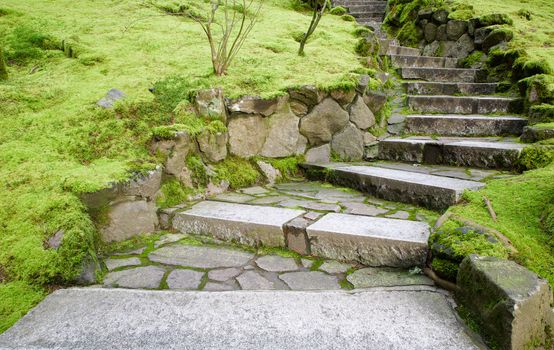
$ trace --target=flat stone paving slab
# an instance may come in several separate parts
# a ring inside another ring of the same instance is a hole
[[[130,349],[150,350],[167,349],[268,349],[340,349],[345,350],[380,349],[455,349],[460,350],[481,348],[458,321],[446,297],[432,289],[412,291],[378,290],[354,292],[333,291],[313,292],[268,291],[264,292],[215,292],[211,293],[193,292],[145,291],[88,288],[77,288],[55,291],[10,329],[0,335],[0,349],[52,349],[67,350]]]
[[[148,258],[152,261],[169,265],[175,265],[188,267],[205,268],[232,267],[239,267],[244,265],[254,257],[254,254],[242,251],[219,247],[181,245],[183,244],[163,247],[149,254]]]
[[[194,290],[198,288],[204,275],[203,272],[181,269],[174,269],[168,276],[166,281],[169,289],[177,289]]]
[[[266,255],[256,259],[256,264],[262,269],[266,271],[273,272],[278,272],[293,271],[298,269],[298,266],[293,258],[288,258],[275,255]]]
[[[111,271],[118,268],[132,266],[136,266],[141,265],[141,262],[139,258],[131,258],[117,259],[111,258],[104,261],[106,266],[109,271]]]
[[[160,287],[160,283],[166,271],[166,270],[160,267],[152,266],[147,266],[143,267],[139,267],[115,272],[108,273],[104,279],[104,285],[111,287],[131,288],[140,289],[155,289]]]
[[[396,286],[417,285],[426,285],[433,286],[434,282],[426,276],[419,274],[411,274],[407,271],[403,270],[388,268],[373,268],[369,267],[358,270],[347,276],[347,280],[356,288],[390,287]]]
[[[319,271],[305,271],[301,272],[293,272],[280,275],[279,278],[285,282],[292,290],[337,290],[341,288],[337,277],[335,276],[331,276]]]

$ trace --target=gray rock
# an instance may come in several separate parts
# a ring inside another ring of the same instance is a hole
[[[270,99],[263,99],[259,97],[251,96],[246,96],[238,99],[234,99],[228,100],[228,110],[233,113],[259,114],[267,117],[273,114],[279,107],[283,105],[287,102],[288,98],[287,96]]]
[[[125,98],[126,96],[123,92],[117,89],[113,88],[108,91],[108,92],[104,97],[97,102],[98,106],[103,108],[108,109],[112,108],[116,102]]]
[[[468,34],[464,34],[451,46],[446,48],[445,52],[447,57],[460,58],[464,58],[468,56],[475,48],[474,42],[472,38]]]
[[[481,46],[484,40],[496,27],[483,27],[475,30],[474,37],[474,41],[477,46]]]
[[[436,39],[437,31],[438,27],[433,23],[427,23],[424,27],[423,31],[424,33],[424,37],[427,42],[432,42]]]
[[[193,290],[197,290],[205,273],[191,270],[179,269],[174,269],[168,276],[166,281],[169,289]]]
[[[101,239],[106,242],[122,241],[139,234],[155,232],[158,222],[158,218],[156,212],[156,207],[154,203],[142,200],[138,201],[127,201],[116,204],[111,208],[108,214],[108,224],[101,228]]]
[[[224,193],[216,196],[214,199],[220,201],[230,202],[235,203],[243,203],[248,202],[256,198],[257,197],[243,193],[227,192],[229,193]]]
[[[302,258],[304,259],[301,259],[302,264],[304,267],[310,269],[314,262],[313,260],[306,259]]]
[[[331,148],[330,144],[324,144],[324,145],[309,149],[306,153],[305,158],[306,162],[311,163],[329,163],[330,161],[331,152]]]
[[[308,106],[298,101],[291,101],[290,104],[291,111],[297,116],[300,117],[302,117],[308,114],[309,110]]]
[[[440,24],[444,24],[447,23],[449,14],[447,10],[441,9],[436,11],[435,11],[432,16],[432,19],[438,23]]]
[[[274,283],[268,280],[264,277],[258,273],[254,271],[247,271],[236,278],[240,286],[244,290],[270,290],[275,289]]]
[[[351,103],[353,103],[352,102],[356,96],[356,91],[354,90],[342,91],[344,90],[332,90],[330,94],[332,98],[342,106],[344,107]]]
[[[169,265],[174,265],[187,267],[206,268],[239,267],[244,265],[255,256],[251,253],[225,248],[201,246],[174,245],[164,247],[154,251],[148,256],[151,261]]]
[[[368,268],[360,269],[347,276],[347,280],[356,288],[392,287],[396,286],[419,285],[434,285],[434,282],[425,276],[420,274],[410,274],[408,271],[404,270],[389,268],[376,268],[370,267]]]
[[[491,48],[502,43],[508,42],[513,39],[513,32],[509,30],[495,30],[488,34],[487,36],[483,41],[482,46],[484,53],[488,53]]]
[[[298,102],[304,105],[309,109],[313,108],[316,105],[322,101],[323,95],[318,90],[315,86],[307,85],[306,86],[302,86],[298,88],[293,89],[289,89],[289,93],[291,104],[294,102]]]
[[[438,26],[436,36],[436,40],[440,42],[444,42],[447,41],[447,28],[446,24],[443,24]]]
[[[230,184],[228,181],[224,180],[219,181],[219,183],[214,183],[214,180],[210,180],[206,188],[205,195],[209,197],[222,194],[229,190]]]
[[[139,255],[143,253],[146,248],[147,247],[140,247],[142,248],[134,249],[130,251],[116,253],[112,254],[115,256],[128,255]]]
[[[534,273],[512,261],[502,259],[494,257],[484,257],[472,255],[464,259],[460,267],[457,280],[458,289],[457,296],[473,315],[477,316],[484,327],[483,331],[503,349],[523,349],[531,343],[537,344],[545,341],[548,334],[544,331],[551,313],[552,292],[547,281],[540,278]]]
[[[241,192],[248,195],[264,195],[270,192],[269,191],[269,190],[259,186],[255,186],[253,187],[245,188],[240,190],[240,192]]]
[[[323,271],[330,274],[335,274],[344,273],[349,269],[351,268],[351,265],[334,261],[325,261],[319,268],[319,270]]]
[[[354,202],[343,202],[342,205],[346,207],[345,213],[356,215],[360,215],[375,216],[383,214],[389,210],[376,207],[377,206],[362,203]]]
[[[329,97],[319,104],[306,116],[301,119],[300,127],[300,131],[308,140],[311,145],[317,146],[327,142],[331,141],[333,135],[344,127],[348,123],[349,117],[348,113],[341,108],[339,104]]]
[[[296,155],[303,155],[306,151],[308,144],[308,139],[304,136],[300,134],[298,135],[298,139],[296,147]]]
[[[363,96],[363,100],[373,113],[376,114],[380,112],[386,104],[387,102],[387,96],[383,93],[375,91],[366,91],[365,95]]]
[[[284,228],[286,244],[287,248],[302,255],[309,255],[311,251],[310,248],[310,244],[307,236],[306,229],[313,221],[308,218],[303,217],[301,218],[296,218],[285,224]]]
[[[181,240],[187,237],[187,235],[185,234],[166,234],[159,238],[160,239],[155,242],[154,243],[154,247],[157,248],[161,246],[169,243],[173,243]]]
[[[227,156],[227,151],[228,133],[214,133],[207,131],[205,131],[197,137],[197,141],[201,152],[208,162],[218,162],[224,160]]]
[[[260,115],[240,115],[231,117],[228,124],[229,142],[230,152],[235,155],[240,157],[247,158],[252,157],[260,153],[268,135],[267,121]]]
[[[108,273],[104,279],[104,286],[138,289],[154,289],[160,287],[160,283],[166,271],[162,268],[154,266],[144,266],[146,267],[141,267]]]
[[[187,133],[182,132],[177,134],[174,140],[160,142],[154,148],[169,156],[168,157],[165,164],[164,169],[167,174],[176,176],[185,184],[187,184],[185,180],[189,179],[188,169],[186,169],[185,161],[188,155],[192,153],[196,150],[196,143],[191,136]]]
[[[333,290],[340,289],[337,277],[328,275],[322,272],[316,271],[311,271],[309,272],[298,272],[286,273],[279,276],[279,278],[285,282],[292,290]]]
[[[258,198],[249,202],[249,203],[254,204],[261,204],[259,205],[268,204],[275,204],[289,199],[289,197],[285,196],[267,196],[269,197],[264,197]]]
[[[237,276],[242,272],[239,268],[225,268],[227,269],[212,270],[208,272],[208,278],[211,280],[222,282],[226,281]]]
[[[422,52],[422,55],[425,56],[436,56],[440,46],[440,42],[438,41],[434,41],[429,44],[425,46]]]
[[[466,21],[456,20],[450,20],[447,24],[447,36],[448,40],[455,41],[456,41],[465,33],[466,33],[468,27],[468,23]]]
[[[194,100],[194,104],[196,112],[200,117],[202,117],[213,120],[220,120],[226,123],[227,117],[227,113],[222,89],[213,88],[215,89],[211,89],[199,90],[196,95]]]
[[[392,135],[397,135],[402,133],[405,127],[405,123],[399,123],[395,124],[389,124],[387,127],[387,132],[391,134]]]
[[[233,286],[225,284],[219,283],[208,282],[204,287],[202,290],[205,291],[232,291],[236,289]]]
[[[398,114],[394,114],[387,120],[389,124],[397,124],[402,123],[406,120],[406,116],[404,115]]]
[[[404,220],[408,219],[410,215],[408,212],[402,211],[398,211],[394,213],[386,216],[386,217],[391,218],[400,219],[404,219]]]
[[[339,212],[341,211],[341,207],[337,204],[326,203],[312,202],[314,203],[309,203],[303,206],[305,209],[312,210],[322,211],[335,212]]]
[[[60,350],[129,349],[153,350],[174,348],[226,350],[231,348],[247,350],[312,349],[333,349],[350,350],[373,349],[444,349],[475,350],[480,348],[466,331],[466,327],[457,319],[448,297],[430,287],[411,290],[389,290],[309,292],[275,291],[227,293],[148,291],[133,291],[121,289],[83,288],[60,289],[54,292],[13,327],[0,335],[0,348],[13,349],[56,349]]]
[[[95,284],[97,281],[97,274],[103,270],[97,260],[87,255],[83,258],[81,270],[80,274],[75,279],[76,284],[85,285]]]
[[[549,139],[554,138],[554,128],[544,128],[531,126],[527,126],[523,129],[523,133],[521,136],[521,142],[531,143]]]
[[[364,132],[363,134],[363,138],[364,146],[369,146],[375,144],[376,144],[377,139],[375,136],[368,132]]]
[[[47,240],[48,247],[54,249],[58,249],[61,244],[62,243],[65,232],[64,230],[58,230],[56,233]]]
[[[276,181],[282,177],[282,175],[278,169],[276,169],[270,164],[266,162],[260,160],[256,162],[260,170],[266,179],[268,184],[271,185],[275,184]]]
[[[256,264],[262,269],[266,271],[273,272],[278,272],[293,271],[298,269],[296,262],[293,258],[288,258],[275,255],[266,255],[256,259]]]
[[[286,107],[281,109],[269,118],[268,127],[269,128],[268,135],[262,148],[260,154],[265,157],[275,158],[292,156],[297,153],[300,133],[299,132],[299,118],[292,113],[287,104]]]
[[[129,258],[119,259],[109,258],[111,259],[106,259],[104,262],[108,270],[111,271],[118,268],[122,267],[135,266],[141,265],[141,262],[139,258]]]
[[[358,160],[362,159],[364,150],[364,145],[363,134],[357,127],[350,123],[340,132],[335,135],[334,136],[331,143],[331,147],[334,152],[336,152],[339,157],[344,160]]]
[[[350,121],[356,125],[360,129],[365,130],[376,124],[375,123],[375,117],[367,105],[363,102],[363,98],[357,98],[355,102],[351,105],[350,110]]]
[[[363,95],[365,92],[369,84],[370,78],[370,76],[366,74],[365,74],[360,75],[360,76],[358,84],[356,88],[356,92],[359,94]]]

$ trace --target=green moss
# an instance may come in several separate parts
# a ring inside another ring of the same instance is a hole
[[[329,13],[333,15],[341,16],[346,14],[348,13],[347,9],[341,6],[336,6],[331,9]]]
[[[224,180],[228,181],[232,189],[237,189],[253,185],[261,180],[261,174],[253,164],[248,160],[236,157],[228,157],[227,159],[215,165],[214,166],[215,174],[216,179],[220,181]]]
[[[190,188],[185,188],[178,180],[174,178],[169,179],[164,181],[160,189],[161,194],[156,200],[157,207],[164,208],[172,207],[185,201],[186,201],[191,194],[194,193],[194,190]]]
[[[284,179],[288,179],[288,178],[301,176],[301,171],[299,165],[304,162],[304,155],[295,156],[291,157],[277,159],[271,158],[264,158],[263,161],[267,162],[280,172]]]
[[[543,215],[543,225],[545,230],[549,235],[550,233],[552,243],[554,246],[554,205],[550,205],[545,211]]]
[[[518,86],[520,91],[526,98],[530,102],[534,104],[550,103],[554,103],[554,76],[545,74],[539,74],[523,79],[518,82]]]
[[[14,281],[16,282],[0,283],[0,334],[9,328],[20,318],[25,315],[28,311],[42,300],[46,296],[46,292],[44,290],[20,281]]]
[[[38,60],[46,56],[46,50],[60,50],[60,42],[51,36],[40,32],[34,28],[28,25],[18,25],[6,37],[6,59],[10,62],[20,65],[28,64],[32,60]]]
[[[270,247],[262,246],[257,249],[257,254],[260,255],[278,255],[284,257],[297,259],[298,260],[302,258],[302,255],[288,249],[279,247]]]
[[[484,54],[482,51],[475,51],[465,58],[460,61],[460,65],[465,68],[470,68],[474,66],[476,64],[482,61]]]
[[[554,160],[554,146],[549,146],[533,145],[524,148],[521,153],[519,160],[519,167],[523,170],[530,170],[534,169],[543,168],[551,164]]]
[[[484,27],[494,25],[513,25],[513,20],[508,16],[510,15],[499,13],[492,13],[477,18],[480,27]]]
[[[466,21],[471,19],[474,18],[475,14],[475,10],[473,6],[472,5],[464,4],[460,4],[454,8],[452,12],[451,11],[448,18],[454,20],[462,20]]]
[[[438,276],[444,279],[455,282],[457,275],[459,267],[459,263],[456,263],[446,259],[437,258],[433,258],[431,265],[433,270],[437,273]]]
[[[356,21],[355,17],[354,17],[350,15],[346,14],[347,15],[342,15],[340,18],[345,21],[350,22],[356,22]]]
[[[414,47],[418,46],[422,38],[422,33],[420,29],[416,26],[415,22],[409,22],[404,24],[398,33],[397,38],[402,44],[407,46]]]
[[[539,74],[552,74],[552,69],[547,61],[543,59],[535,60],[537,59],[530,59],[526,57],[519,57],[515,62],[513,66],[514,73],[514,79],[517,80]]]
[[[373,33],[374,32],[370,29],[366,27],[362,26],[357,26],[352,33],[354,36],[364,38]]]
[[[187,168],[191,171],[193,180],[198,186],[205,187],[209,182],[209,177],[207,171],[206,166],[198,155],[189,155],[185,161]]]
[[[353,290],[355,288],[353,284],[349,282],[346,278],[339,280],[339,284],[341,288],[341,289],[348,290]]]
[[[550,104],[541,104],[539,105],[535,105],[530,107],[529,113],[529,117],[535,122],[554,122],[554,105]]]

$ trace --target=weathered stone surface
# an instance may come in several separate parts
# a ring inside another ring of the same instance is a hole
[[[208,276],[209,279],[211,280],[223,282],[228,280],[237,276],[242,272],[239,268],[225,268],[227,269],[213,270],[209,271]]]
[[[341,204],[346,207],[345,213],[349,214],[358,215],[377,216],[385,213],[389,210],[385,209],[379,208],[375,206],[363,203],[353,202],[345,202]]]
[[[207,131],[205,131],[197,137],[197,140],[200,150],[207,161],[215,163],[225,159],[227,155],[227,151],[228,133],[214,133]]]
[[[312,253],[317,256],[344,261],[353,261],[372,266],[410,267],[424,265],[427,253],[427,241],[429,234],[429,227],[426,223],[343,214],[332,213],[324,216],[318,221],[307,228],[308,236],[311,242]]]
[[[379,92],[373,91],[367,91],[365,95],[363,96],[363,100],[373,113],[379,113],[385,105],[387,101],[387,96],[384,94]]]
[[[165,234],[158,240],[154,243],[154,247],[157,248],[165,244],[177,242],[187,237],[187,235],[185,234]]]
[[[317,146],[330,141],[335,133],[339,131],[348,123],[349,117],[348,113],[341,108],[339,104],[329,97],[319,104],[306,116],[301,119],[300,128],[300,132],[305,136],[306,136],[310,144]]]
[[[349,269],[351,268],[351,265],[334,261],[325,261],[319,268],[319,270],[323,271],[330,274],[335,274],[344,273]]]
[[[174,289],[195,290],[199,287],[201,280],[205,273],[191,270],[179,269],[174,269],[168,276],[166,281],[169,289]]]
[[[52,249],[58,249],[61,244],[63,240],[64,234],[65,236],[65,231],[63,230],[58,230],[56,233],[47,240],[48,247]]]
[[[307,107],[307,109],[311,109],[313,107],[317,104],[320,103],[323,97],[323,93],[322,95],[315,86],[308,85],[293,89],[289,89],[289,93],[291,104],[296,101],[299,102]]]
[[[521,142],[531,143],[552,138],[554,138],[554,128],[543,128],[530,126],[526,126],[523,130],[521,137]]]
[[[270,290],[275,289],[274,283],[268,280],[264,277],[258,273],[254,271],[247,271],[236,278],[240,286],[244,290]]]
[[[264,195],[269,193],[270,191],[267,189],[260,186],[252,186],[254,187],[245,188],[241,189],[240,192],[249,195]]]
[[[504,349],[525,349],[530,343],[544,342],[546,335],[545,328],[550,317],[550,305],[552,301],[552,292],[547,281],[538,277],[537,275],[512,261],[491,257],[484,257],[472,255],[462,261],[458,275],[457,282],[459,287],[457,295],[465,306],[475,315],[479,317],[486,334]]]
[[[330,94],[332,98],[342,106],[344,107],[351,103],[353,103],[352,102],[356,96],[356,90],[350,90],[346,91],[340,90],[332,90]]]
[[[398,211],[394,213],[389,215],[386,215],[386,217],[396,219],[403,219],[405,220],[409,218],[410,216],[410,214],[408,212],[404,211]]]
[[[447,27],[446,24],[443,24],[438,26],[436,36],[436,40],[438,41],[443,45],[445,44],[447,39],[447,35],[446,31]]]
[[[288,258],[275,255],[266,255],[256,259],[256,264],[262,269],[266,271],[273,272],[278,272],[293,271],[298,269],[298,266],[293,258]]]
[[[367,146],[372,145],[376,143],[377,139],[375,136],[368,132],[364,132],[363,134],[363,138],[364,146]]]
[[[285,282],[292,290],[333,290],[340,289],[337,277],[328,275],[322,272],[316,271],[312,271],[308,272],[293,272],[280,275],[279,278]]]
[[[324,144],[324,145],[312,148],[307,151],[305,157],[306,162],[311,163],[326,163],[330,162],[331,151],[331,147],[330,144]]]
[[[144,267],[141,267],[108,273],[104,279],[104,286],[138,289],[152,289],[159,288],[162,278],[166,271],[162,268],[154,266],[148,266]]]
[[[276,169],[270,164],[266,162],[260,160],[256,162],[260,170],[266,179],[269,185],[273,185],[282,175],[278,169]]]
[[[157,148],[169,156],[165,164],[165,172],[171,175],[178,177],[181,181],[186,180],[190,181],[190,175],[186,168],[185,161],[188,155],[195,151],[196,147],[196,144],[192,137],[187,133],[182,132],[177,134],[174,140],[166,141],[159,144]]]
[[[204,286],[203,291],[231,291],[236,289],[234,288],[233,287],[233,286],[225,284],[209,282]]]
[[[365,130],[374,125],[375,123],[375,119],[374,115],[367,105],[364,103],[363,98],[357,98],[350,108],[350,121],[356,125],[360,129]]]
[[[234,240],[241,243],[255,245],[263,244],[267,246],[284,246],[284,239],[283,224],[303,214],[305,211],[289,209],[239,204],[206,201],[196,204],[189,210],[176,214],[173,223],[174,228],[182,232],[197,234],[209,234],[219,239],[228,240]]]
[[[364,150],[364,146],[363,133],[354,125],[350,122],[343,130],[338,133],[334,135],[331,144],[331,148],[341,159],[346,160],[358,160],[362,159]]]
[[[417,67],[413,68],[407,67],[409,68],[401,68],[400,71],[402,78],[407,79],[413,79],[437,82],[450,82],[454,81],[459,82],[474,83],[476,78],[476,70],[470,69],[436,68],[432,69],[426,68],[419,68]]]
[[[447,23],[449,14],[447,10],[445,10],[441,9],[434,12],[432,16],[432,19],[438,23],[443,24]]]
[[[415,56],[391,56],[391,61],[395,66],[402,67],[416,67],[439,68],[457,68],[457,59],[445,57],[437,57]]]
[[[408,98],[408,105],[414,110],[425,113],[463,114],[481,114],[504,113],[513,113],[518,111],[513,108],[518,106],[518,99],[506,97],[488,96],[479,97],[475,96],[416,96],[410,95]]]
[[[0,335],[0,347],[10,349],[52,349],[64,350],[129,349],[154,350],[181,347],[187,349],[202,349],[225,350],[232,348],[248,350],[321,349],[359,350],[364,349],[442,349],[475,350],[480,348],[465,331],[465,327],[457,320],[448,298],[427,286],[427,290],[401,291],[394,290],[297,292],[290,291],[225,293],[153,291],[133,291],[121,289],[77,288],[57,290],[13,327]]]
[[[413,95],[492,95],[496,93],[497,84],[493,83],[459,83],[437,82],[410,82],[403,84],[406,86],[408,94]]]
[[[298,139],[296,147],[296,155],[303,155],[306,151],[308,144],[308,139],[304,136],[300,134],[298,135]]]
[[[309,255],[311,252],[310,248],[310,244],[307,236],[306,229],[312,222],[313,219],[303,217],[301,218],[296,218],[289,222],[284,225],[284,229],[285,235],[286,245],[289,249],[302,255]]]
[[[245,158],[252,157],[259,154],[266,140],[268,134],[267,121],[260,115],[241,115],[231,117],[228,124],[229,142],[230,152],[235,155]]]
[[[106,259],[104,262],[108,270],[111,271],[118,268],[123,267],[132,266],[136,266],[141,265],[141,262],[139,258],[129,258],[119,259],[109,258],[111,259]]]
[[[474,42],[472,38],[467,34],[463,34],[452,46],[448,47],[445,51],[447,57],[460,58],[464,58],[468,56],[475,48]]]
[[[220,201],[230,202],[235,203],[243,203],[248,202],[256,198],[256,197],[253,196],[248,194],[243,193],[239,193],[229,192],[228,193],[224,193],[216,196],[214,199]]]
[[[457,20],[450,20],[447,24],[447,36],[448,40],[455,41],[456,41],[467,31],[467,27],[468,27],[467,21]]]
[[[148,256],[151,261],[157,262],[169,265],[175,265],[187,267],[206,268],[239,267],[244,265],[255,256],[251,253],[225,248],[202,246],[174,245],[170,245],[154,251]]]
[[[342,210],[341,209],[340,205],[331,203],[326,203],[312,202],[302,206],[304,208],[309,210],[324,211],[335,212],[339,212]]]
[[[491,48],[504,42],[512,41],[513,36],[513,32],[509,30],[494,30],[484,39],[482,44],[482,48],[485,53],[488,53]]]
[[[433,23],[427,23],[424,27],[423,29],[424,35],[425,40],[428,42],[432,42],[435,40],[437,33],[437,31],[438,27]]]
[[[279,97],[271,99],[263,99],[259,97],[251,96],[246,96],[238,99],[234,99],[228,100],[227,107],[230,112],[233,113],[260,114],[266,117],[271,115],[281,106],[286,103],[288,97]]]
[[[398,269],[388,268],[370,268],[372,267],[358,270],[347,276],[347,280],[356,288],[392,287],[395,286],[418,285],[434,285],[434,282],[425,276],[420,274],[411,274],[407,271]]]
[[[432,42],[424,47],[422,53],[423,56],[436,56],[439,48],[440,46],[440,42],[435,40],[435,41]]]
[[[308,114],[309,111],[308,106],[298,101],[291,101],[290,104],[291,111],[297,116],[302,117]]]
[[[108,91],[108,92],[104,97],[97,102],[97,105],[105,109],[109,109],[113,107],[116,102],[121,100],[125,98],[126,96],[123,92],[117,89],[113,88]]]
[[[207,89],[198,91],[195,97],[194,103],[196,112],[199,116],[213,120],[220,120],[224,122],[227,120],[227,113],[224,100],[223,91],[220,89],[214,88],[216,89]]]
[[[260,154],[265,157],[275,158],[292,156],[297,153],[299,137],[299,118],[292,113],[288,107],[288,104],[287,107],[280,110],[271,116],[268,123],[268,134]]]
[[[156,207],[154,203],[141,200],[139,201],[125,201],[114,205],[110,210],[108,214],[108,224],[101,228],[101,239],[106,242],[120,241],[128,239],[136,235],[144,233],[154,232],[158,224],[158,218],[156,214]]]
[[[406,117],[406,132],[413,134],[436,134],[446,136],[488,136],[519,135],[523,132],[523,128],[527,123],[527,119],[516,117],[501,117],[470,115],[465,116],[457,115],[411,115]]]
[[[475,30],[474,37],[474,41],[477,46],[481,47],[482,44],[484,40],[495,28],[496,27],[483,27]]]

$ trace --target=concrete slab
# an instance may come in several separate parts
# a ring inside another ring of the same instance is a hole
[[[249,245],[284,246],[285,242],[284,238],[283,225],[287,222],[305,213],[301,210],[229,203],[210,201],[204,201],[195,205],[189,210],[175,214],[173,221],[173,227],[180,232],[195,234],[207,234],[222,240],[233,241]]]
[[[280,291],[204,292],[140,291],[87,288],[78,288],[55,291],[13,327],[0,335],[0,349],[54,349],[65,350],[124,349],[150,350],[165,349],[242,349],[246,350],[309,349],[340,349],[345,350],[380,349],[448,349],[465,350],[480,348],[456,317],[451,305],[445,296],[431,288],[415,290],[392,290],[304,292]]]
[[[408,267],[423,265],[428,251],[427,243],[430,232],[430,228],[428,224],[420,222],[343,214],[330,213],[324,216],[318,221],[307,228],[307,234],[310,239],[312,253],[317,256],[345,261],[354,261],[370,266]]]

